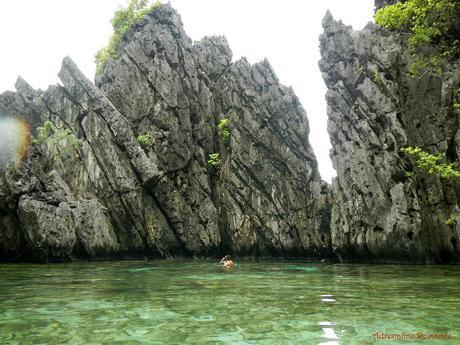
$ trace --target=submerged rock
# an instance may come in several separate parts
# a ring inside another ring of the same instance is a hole
[[[96,77],[96,85],[89,81],[69,58],[64,58],[59,76],[64,86],[50,86],[46,91],[34,90],[23,79],[18,79],[16,93],[6,92],[0,95],[0,111],[4,116],[25,119],[35,137],[37,128],[49,119],[60,129],[69,129],[83,144],[60,159],[52,159],[55,153],[50,145],[31,144],[27,159],[18,167],[10,165],[0,176],[0,259],[64,260],[80,258],[211,255],[225,251],[243,255],[319,257],[331,255],[329,223],[330,189],[320,178],[315,157],[308,140],[309,128],[305,112],[292,90],[280,84],[268,61],[252,65],[243,59],[232,63],[232,53],[224,37],[207,37],[194,44],[185,33],[179,16],[170,5],[162,5],[126,33],[118,49],[119,57],[109,61],[102,73]],[[224,119],[228,120],[229,140],[219,136],[218,123]],[[218,168],[208,164],[209,154],[220,153]],[[143,145],[135,139],[142,135],[151,139],[151,145]]]

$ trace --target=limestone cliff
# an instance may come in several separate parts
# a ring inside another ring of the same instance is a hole
[[[59,75],[63,85],[50,86],[46,91],[34,90],[22,79],[17,79],[17,93],[7,92],[0,95],[0,112],[4,117],[25,119],[36,137],[36,128],[49,119],[59,128],[69,130],[82,141],[82,147],[60,160],[53,159],[50,145],[30,145],[27,159],[18,166],[10,165],[0,175],[0,260],[19,259],[53,261],[83,258],[158,257],[209,255],[228,253],[256,256],[322,257],[331,255],[329,223],[329,189],[320,179],[315,156],[308,141],[309,130],[306,115],[292,89],[280,84],[267,60],[251,66],[244,58],[233,63],[230,49],[224,37],[207,37],[194,44],[184,32],[180,18],[171,5],[161,5],[127,33],[118,48],[118,58],[111,60],[93,84],[78,69],[70,58],[65,58]],[[217,125],[221,119],[228,119],[229,140],[219,138]],[[215,168],[207,162],[211,153],[220,153],[220,164]],[[142,147],[136,138],[140,135],[149,136],[151,143]]]
[[[459,214],[460,182],[442,179],[438,176],[416,172],[412,162],[399,150],[406,146],[418,146],[433,153],[445,154],[449,162],[458,161],[460,154],[459,114],[452,105],[459,100],[456,91],[460,84],[460,64],[458,60],[450,62],[445,68],[443,75],[434,76],[424,72],[415,77],[409,77],[408,68],[413,58],[407,48],[407,36],[386,30],[370,22],[362,31],[356,31],[335,20],[329,12],[323,20],[324,32],[321,37],[321,55],[320,68],[328,89],[326,97],[328,105],[328,129],[333,147],[331,157],[338,174],[333,183],[333,202],[331,225],[333,251],[344,260],[369,260],[373,262],[439,262],[460,261],[460,221]],[[376,1],[377,7],[389,2]]]
[[[251,66],[244,58],[232,63],[232,53],[224,37],[206,37],[194,44],[185,33],[179,16],[170,5],[161,5],[128,31],[118,47],[117,58],[109,60],[93,84],[78,69],[70,58],[65,58],[59,75],[63,85],[50,86],[46,91],[35,90],[19,77],[16,91],[0,94],[0,119],[22,119],[27,123],[34,137],[38,137],[37,128],[48,120],[81,140],[82,145],[55,159],[56,149],[49,144],[29,144],[26,160],[1,168],[7,157],[0,156],[0,260],[24,260],[51,261],[137,257],[211,256],[226,253],[248,256],[335,258],[346,261],[439,263],[460,261],[460,182],[421,172],[400,148],[417,145],[427,151],[445,155],[448,162],[458,162],[460,155],[459,110],[453,105],[460,102],[460,62],[456,60],[447,63],[441,76],[424,73],[411,77],[408,71],[414,58],[407,48],[407,35],[389,31],[370,23],[362,31],[354,31],[328,13],[323,21],[324,32],[320,37],[321,60],[319,64],[327,87],[328,129],[333,149],[330,156],[338,173],[331,188],[320,179],[315,156],[308,141],[309,128],[305,112],[292,90],[280,84],[267,60]],[[375,0],[376,9],[397,0]],[[222,119],[229,137],[222,136]],[[453,29],[460,33],[458,20]]]

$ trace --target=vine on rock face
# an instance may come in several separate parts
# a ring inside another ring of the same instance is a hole
[[[126,8],[120,8],[115,12],[111,22],[113,29],[112,35],[107,46],[101,49],[96,53],[95,58],[97,72],[101,73],[110,58],[117,58],[117,49],[124,35],[131,27],[139,22],[149,13],[160,6],[162,2],[158,1],[149,6],[147,0],[131,0]]]
[[[457,0],[409,0],[403,3],[399,2],[382,8],[376,12],[375,17],[376,23],[391,30],[396,30],[409,33],[408,44],[414,58],[414,61],[409,70],[410,76],[418,76],[423,72],[428,72],[437,76],[442,73],[444,63],[453,59],[460,54],[460,47],[459,40],[454,36],[448,34],[455,22],[457,9],[459,5]]]
[[[53,160],[60,160],[69,156],[73,152],[78,149],[82,147],[83,141],[75,136],[70,129],[58,129],[53,122],[48,120],[44,122],[43,127],[38,127],[37,130],[38,134],[37,138],[32,138],[31,142],[36,145],[40,145],[45,144],[50,147],[51,150],[55,152],[53,156]]]

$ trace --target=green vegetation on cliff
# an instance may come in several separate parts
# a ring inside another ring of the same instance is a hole
[[[401,151],[406,153],[415,160],[416,166],[423,171],[427,172],[429,174],[438,174],[444,178],[456,178],[460,177],[460,171],[455,169],[453,163],[440,163],[444,160],[444,156],[442,154],[438,154],[434,155],[427,152],[418,147],[406,147],[401,149]]]
[[[143,149],[147,149],[153,146],[153,138],[148,134],[144,134],[137,136],[137,138],[136,139]]]
[[[440,74],[444,63],[455,58],[460,52],[459,40],[453,35],[449,34],[455,22],[458,4],[457,0],[409,0],[403,3],[399,2],[395,4],[383,7],[375,13],[375,20],[377,24],[392,30],[396,30],[409,33],[408,44],[414,57],[414,61],[409,71],[412,76],[420,75],[422,71],[427,71],[433,74]]]
[[[73,152],[82,146],[83,142],[74,135],[70,129],[58,129],[54,123],[48,120],[44,122],[43,126],[37,128],[37,137],[32,139],[32,144],[41,145],[45,144],[49,147],[52,152],[54,152],[53,159],[57,160],[65,158]]]
[[[223,119],[221,119],[218,123],[218,135],[222,143],[226,146],[230,145],[229,144],[230,135],[229,124],[229,119],[225,118]]]
[[[231,135],[229,126],[230,122],[228,118],[224,118],[218,121],[217,128],[218,136],[221,143],[224,147],[228,149],[230,145],[230,137]],[[208,155],[208,164],[215,168],[219,168],[227,165],[229,161],[229,155],[223,165],[221,161],[221,157],[220,153],[212,153]]]
[[[210,165],[216,168],[220,166],[221,162],[220,155],[220,153],[212,153],[207,157],[209,157],[208,162]]]
[[[98,73],[102,72],[109,58],[117,58],[117,49],[124,35],[131,27],[139,22],[149,13],[162,4],[158,1],[153,4],[149,5],[147,0],[131,0],[126,8],[119,8],[114,14],[113,18],[110,20],[113,27],[113,33],[107,46],[98,51],[95,56],[95,60]]]

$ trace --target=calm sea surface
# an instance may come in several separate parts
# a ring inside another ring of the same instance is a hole
[[[55,264],[0,264],[0,344],[325,344],[460,344],[460,266],[439,266],[347,265],[313,264],[296,261],[240,261],[230,271],[222,271],[214,261],[137,261]],[[377,339],[374,334],[408,337],[449,336],[448,340],[418,339],[403,341]]]

